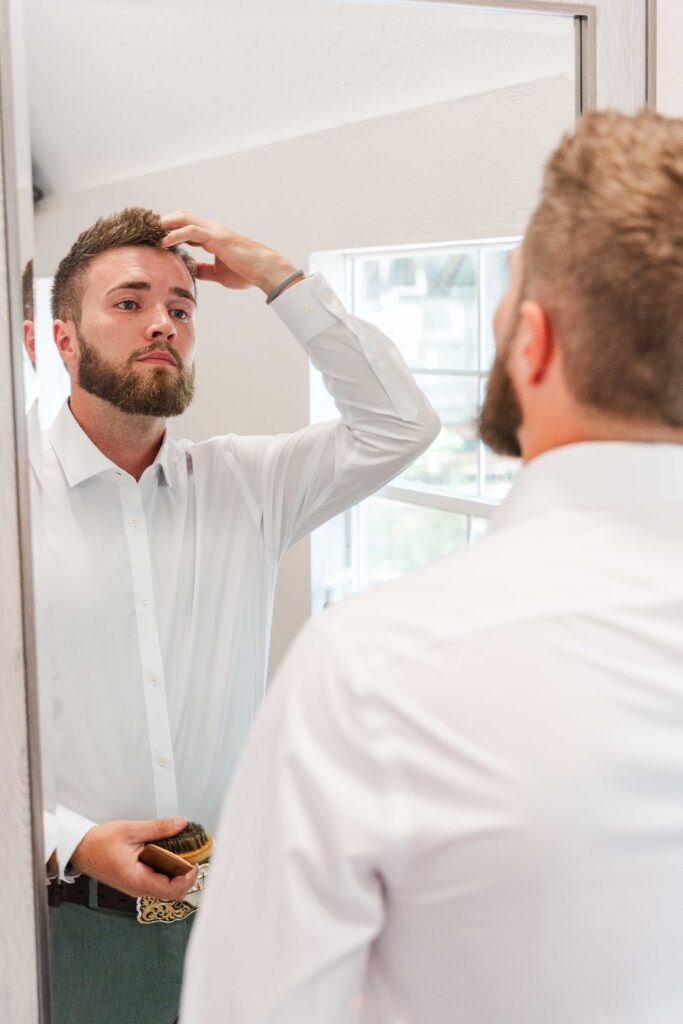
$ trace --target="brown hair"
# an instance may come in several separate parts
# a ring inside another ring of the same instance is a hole
[[[34,315],[33,278],[33,260],[31,259],[26,264],[23,270],[21,278],[22,284],[22,294],[23,316],[24,320],[34,321]]]
[[[145,246],[158,247],[161,240],[167,233],[158,214],[148,209],[133,207],[100,219],[80,234],[67,254],[59,264],[52,287],[51,304],[53,319],[71,320],[79,324],[85,275],[88,265],[94,257],[112,248],[127,246]],[[196,278],[196,265],[192,257],[177,245],[163,250],[177,254],[183,262],[194,282]]]
[[[608,112],[585,114],[572,134],[566,136],[546,166],[541,201],[531,220],[524,242],[525,295],[538,300],[546,311],[561,345],[568,387],[578,403],[613,414],[678,426],[683,426],[683,121],[644,111],[632,117]]]

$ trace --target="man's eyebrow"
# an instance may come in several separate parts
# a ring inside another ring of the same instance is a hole
[[[192,301],[196,306],[197,302],[196,297],[189,291],[183,288],[179,287],[175,287],[171,289],[172,293],[180,297],[186,298]]]
[[[120,290],[151,290],[151,286],[149,283],[141,281],[128,281],[116,285],[109,289],[106,293],[108,295],[113,292]]]
[[[116,291],[123,290],[151,290],[151,286],[148,282],[140,281],[127,281],[116,285],[109,289],[106,293],[108,295]],[[195,296],[189,291],[180,287],[174,287],[170,289],[171,293],[180,297],[190,299],[195,305],[197,304]]]

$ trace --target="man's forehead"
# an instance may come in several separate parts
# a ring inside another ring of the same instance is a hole
[[[186,266],[177,254],[152,246],[122,246],[106,250],[93,258],[88,265],[88,284],[106,290],[121,281],[142,280],[146,281],[153,287],[157,285],[162,288],[178,287],[194,290],[194,283]]]

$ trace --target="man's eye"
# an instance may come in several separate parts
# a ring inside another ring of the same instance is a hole
[[[177,308],[170,311],[175,318],[186,321],[191,319],[191,313],[183,309]]]
[[[136,308],[138,308],[138,304],[135,300],[129,299],[125,299],[117,303],[117,307],[127,311],[131,311]]]

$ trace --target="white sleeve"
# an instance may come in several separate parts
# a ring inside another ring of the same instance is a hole
[[[233,1024],[331,1024],[347,1020],[361,984],[369,946],[382,929],[384,917],[384,880],[404,861],[381,755],[386,734],[370,701],[353,695],[316,623],[308,623],[289,651],[250,737],[231,786],[219,829],[208,890],[193,933],[183,989],[182,1024],[204,1024],[209,1021]]]
[[[337,421],[309,426],[295,433],[273,437],[240,437],[233,440],[228,456],[239,462],[238,472],[247,482],[263,517],[262,526],[267,548],[277,560],[287,548],[326,520],[373,493],[413,462],[436,438],[441,423],[393,343],[374,326],[348,314],[322,275],[316,274],[287,290],[272,306],[307,353],[313,365],[320,371],[342,417]]]
[[[74,851],[90,828],[94,827],[97,823],[58,803],[56,809],[57,853],[61,880],[70,881],[75,875],[65,873]]]

